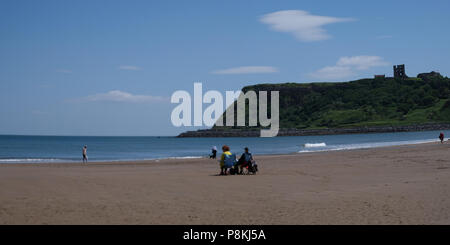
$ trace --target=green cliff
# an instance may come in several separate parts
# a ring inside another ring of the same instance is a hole
[[[390,126],[411,125],[429,123],[443,123],[450,122],[450,79],[433,72],[419,74],[417,78],[408,78],[402,79],[386,78],[364,79],[347,82],[325,83],[306,83],[261,84],[244,87],[242,92],[252,91],[280,91],[280,128],[304,129],[339,128],[349,128],[370,126]]]

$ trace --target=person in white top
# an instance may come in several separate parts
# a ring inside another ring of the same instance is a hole
[[[216,159],[217,149],[216,145],[215,147],[214,145],[212,149],[212,154],[210,155],[210,159]]]
[[[85,145],[82,150],[83,158],[83,163],[86,162],[86,164],[88,160],[87,155],[87,146]]]

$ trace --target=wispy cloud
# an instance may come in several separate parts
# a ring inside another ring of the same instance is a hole
[[[368,70],[374,67],[377,67],[389,65],[389,62],[384,61],[383,57],[375,56],[353,56],[349,57],[342,57],[338,60],[334,66],[327,66],[309,74],[313,78],[323,80],[334,80],[348,78],[358,75],[358,72]]]
[[[33,110],[32,109],[31,114],[36,115],[46,115],[49,113],[44,111],[38,110]]]
[[[169,101],[169,99],[161,96],[138,95],[136,95],[118,90],[114,90],[104,93],[100,93],[82,98],[81,101],[103,101],[122,102],[141,103],[162,102]]]
[[[242,67],[237,67],[226,69],[214,71],[210,73],[217,74],[249,74],[268,73],[274,73],[278,72],[278,69],[274,67],[268,66],[240,66]]]
[[[330,38],[330,36],[323,27],[324,26],[330,24],[344,22],[354,21],[356,19],[350,18],[341,18],[324,16],[312,15],[306,11],[300,10],[286,10],[267,14],[261,17],[260,20],[263,23],[269,25],[272,30],[280,32],[285,32],[290,33],[295,36],[298,40],[307,42],[323,40]]]
[[[337,65],[343,67],[341,66],[353,67],[359,70],[365,70],[369,69],[373,67],[385,66],[389,64],[389,63],[385,61],[382,57],[376,56],[352,56],[350,57],[342,57],[338,60]]]
[[[125,65],[121,65],[123,66],[119,66],[118,69],[123,70],[128,70],[135,71],[142,70],[141,67],[135,66]]]
[[[349,67],[331,66],[327,66],[325,67],[320,69],[310,74],[311,77],[317,79],[321,80],[330,81],[338,79],[342,79],[354,76],[355,72]]]
[[[73,73],[72,70],[64,69],[60,69],[56,70],[56,72],[61,73],[69,74]]]
[[[389,39],[393,37],[392,35],[380,35],[375,38],[377,39]]]

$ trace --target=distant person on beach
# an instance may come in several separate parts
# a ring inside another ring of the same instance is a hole
[[[220,161],[220,168],[221,170],[220,175],[226,175],[227,169],[226,165],[225,164],[225,159],[227,156],[231,156],[233,154],[230,151],[230,150],[229,146],[225,145],[222,148],[223,153],[222,153]]]
[[[217,147],[215,146],[213,146],[212,150],[212,154],[210,155],[210,159],[216,159],[217,151]]]
[[[85,145],[82,150],[83,158],[83,163],[86,162],[86,164],[88,160],[87,155],[87,146]]]
[[[439,138],[441,142],[442,144],[444,140],[444,134],[442,131],[439,136]]]
[[[249,148],[247,147],[245,147],[245,151],[241,156],[237,164],[237,166],[239,169],[239,173],[241,174],[243,173],[243,169],[248,165],[252,163],[250,162],[253,161],[253,157],[251,153],[249,152]]]

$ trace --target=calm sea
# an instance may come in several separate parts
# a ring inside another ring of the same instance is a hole
[[[152,159],[205,157],[209,155],[212,147],[216,145],[220,152],[221,145],[227,144],[236,155],[242,153],[244,147],[249,147],[253,154],[272,154],[340,150],[378,147],[407,144],[413,144],[438,141],[439,131],[427,131],[421,132],[389,133],[340,135],[258,138],[186,138],[164,137],[110,137],[54,136],[20,136],[0,135],[0,163],[64,162],[81,162],[82,148],[86,144],[88,148],[88,156],[90,161],[144,160]],[[446,136],[450,135],[450,131],[443,131]]]

